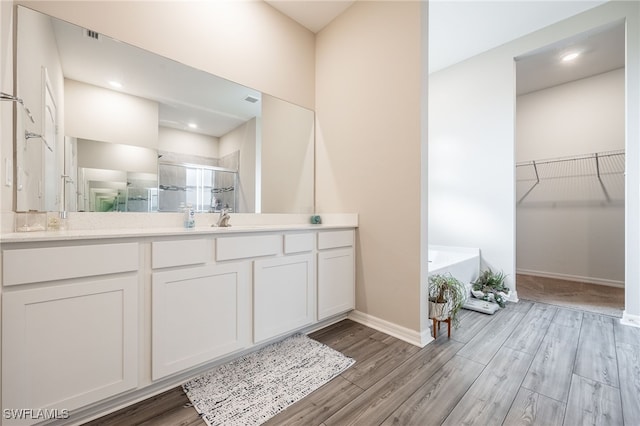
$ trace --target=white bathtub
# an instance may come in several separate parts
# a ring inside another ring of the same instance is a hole
[[[470,292],[472,281],[476,280],[479,274],[480,266],[480,250],[477,248],[455,247],[449,246],[434,246],[430,245],[428,255],[429,260],[428,269],[428,275],[441,274],[449,273],[467,286]]]

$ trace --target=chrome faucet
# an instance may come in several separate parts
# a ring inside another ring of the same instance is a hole
[[[228,208],[226,207],[220,211],[220,215],[218,220],[215,226],[220,227],[229,227],[232,225],[228,222],[230,221],[230,216],[228,212]]]

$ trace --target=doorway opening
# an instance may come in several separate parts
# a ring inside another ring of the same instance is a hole
[[[515,58],[517,91],[516,104],[516,278],[519,297],[621,317],[624,309],[625,239],[625,22],[620,20],[565,39]]]

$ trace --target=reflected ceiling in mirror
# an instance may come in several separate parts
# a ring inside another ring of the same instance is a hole
[[[190,67],[92,31],[53,18],[53,26],[65,78],[82,82],[107,89],[114,90],[157,102],[158,106],[159,125],[212,136],[220,137],[261,113],[260,92]],[[196,128],[188,126],[195,123]]]
[[[18,5],[16,76],[18,92],[33,110],[44,111],[43,94],[47,89],[57,110],[52,115],[59,133],[50,137],[54,152],[43,160],[43,144],[27,143],[19,137],[16,143],[18,166],[25,184],[17,188],[17,210],[76,210],[79,206],[74,197],[81,191],[77,170],[88,167],[79,164],[75,144],[82,140],[149,148],[161,155],[173,157],[174,161],[192,163],[195,157],[207,165],[232,155],[237,155],[239,212],[313,213],[314,119],[313,112],[246,87],[195,69],[78,26],[45,15]],[[36,114],[36,123],[31,125],[18,115],[18,135],[22,128],[44,134],[44,114]],[[41,186],[55,194],[39,199],[33,195],[33,188]],[[91,168],[113,170],[112,165],[102,166],[98,156],[90,160]]]

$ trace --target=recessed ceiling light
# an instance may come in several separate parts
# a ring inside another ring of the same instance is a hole
[[[188,127],[194,129],[198,128],[197,124],[195,123],[188,123]]]
[[[122,88],[122,84],[119,82],[114,80],[109,82],[110,85],[115,88]]]
[[[566,54],[562,57],[562,61],[565,62],[569,62],[575,60],[581,54],[578,52],[574,52]]]

